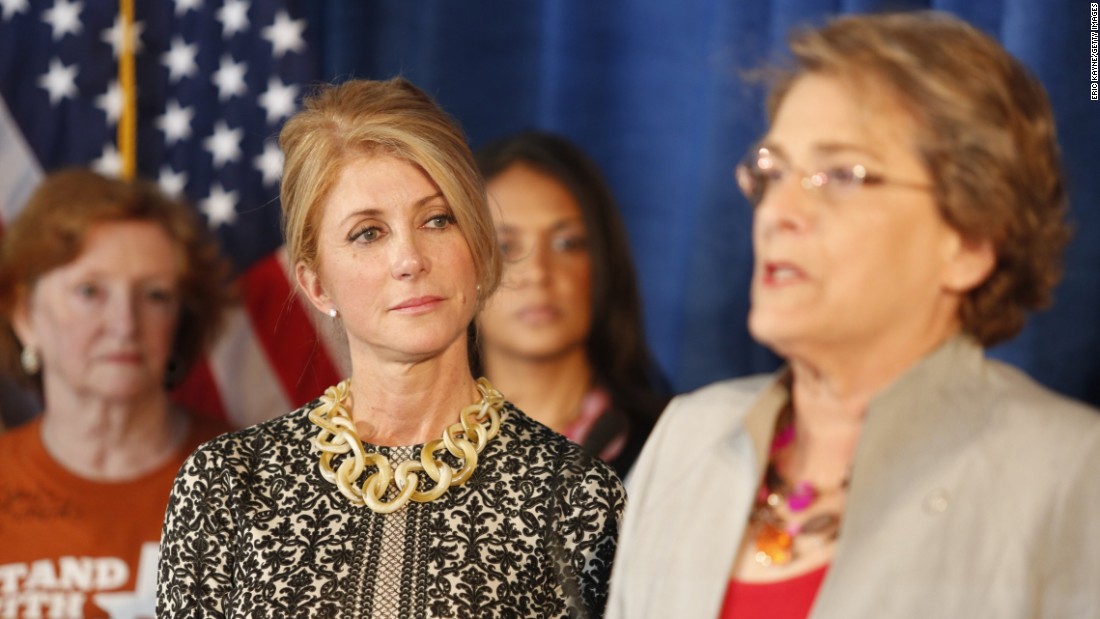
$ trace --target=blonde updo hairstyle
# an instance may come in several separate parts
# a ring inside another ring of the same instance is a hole
[[[477,307],[494,292],[500,280],[501,260],[483,183],[464,135],[454,120],[423,92],[402,77],[385,81],[351,80],[339,85],[325,85],[305,101],[303,109],[286,122],[278,138],[285,158],[281,188],[283,230],[291,264],[302,264],[314,271],[319,270],[318,233],[325,202],[345,165],[356,158],[381,154],[400,158],[420,168],[439,188],[457,220],[458,227],[470,249],[480,290]]]
[[[964,296],[959,310],[963,330],[988,347],[1013,336],[1022,329],[1028,312],[1049,305],[1052,289],[1061,276],[1061,254],[1070,234],[1065,220],[1066,200],[1052,110],[1040,81],[995,41],[957,18],[936,11],[888,14],[844,16],[820,28],[797,32],[789,42],[796,67],[778,78],[767,106],[772,120],[793,83],[805,74],[823,74],[847,81],[854,90],[874,96],[884,93],[895,100],[916,120],[915,146],[933,180],[936,202],[945,221],[969,240],[991,242],[996,254],[996,265],[987,279]]]

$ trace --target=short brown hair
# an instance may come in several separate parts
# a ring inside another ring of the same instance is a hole
[[[1066,199],[1053,117],[1045,91],[1036,78],[994,40],[958,19],[935,11],[839,17],[820,28],[796,32],[789,41],[796,68],[783,74],[775,84],[767,107],[772,120],[792,84],[805,73],[826,74],[890,94],[917,121],[916,148],[932,178],[938,207],[946,222],[971,241],[991,241],[998,259],[990,276],[963,298],[959,312],[963,330],[987,346],[1015,336],[1024,325],[1027,312],[1046,306],[1061,275],[1061,254],[1070,235],[1065,221]]]
[[[216,244],[190,207],[165,195],[152,183],[145,181],[126,181],[108,178],[86,169],[74,168],[49,174],[38,186],[21,212],[4,232],[0,254],[0,319],[5,323],[0,330],[0,365],[27,384],[39,386],[36,378],[27,375],[19,362],[20,345],[12,327],[12,317],[19,299],[30,293],[38,279],[49,272],[78,258],[83,249],[88,232],[95,224],[122,221],[145,221],[158,224],[180,248],[184,259],[180,279],[181,311],[167,377],[170,383],[183,377],[205,347],[212,343],[222,326],[224,310],[234,297],[228,282],[229,269]]]
[[[304,108],[285,124],[279,139],[285,158],[281,190],[284,235],[291,264],[302,263],[315,271],[317,267],[317,237],[321,209],[345,165],[354,158],[379,153],[397,157],[418,166],[437,185],[453,211],[459,228],[471,252],[480,287],[479,304],[494,291],[500,281],[501,261],[483,183],[463,134],[455,121],[427,95],[402,77],[385,81],[352,80],[339,85],[326,85],[304,102]]]

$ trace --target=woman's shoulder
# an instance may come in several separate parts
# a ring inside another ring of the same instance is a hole
[[[522,503],[534,500],[533,506],[552,497],[560,517],[588,522],[582,528],[601,538],[605,533],[603,523],[616,522],[621,518],[626,502],[626,491],[621,479],[610,465],[587,453],[581,446],[534,420],[509,404],[493,451],[484,455],[490,463],[485,478],[494,480],[490,485],[499,491],[516,493],[516,500]]]
[[[658,426],[677,426],[685,424],[691,425],[696,433],[701,430],[724,428],[739,422],[745,412],[770,388],[780,379],[780,374],[772,373],[724,380],[706,385],[694,390],[674,397],[664,411],[658,421]]]
[[[784,379],[784,371],[768,375],[758,375],[716,382],[675,397],[660,417],[630,475],[635,490],[641,482],[639,478],[659,477],[673,479],[683,474],[686,469],[699,464],[700,459],[706,460],[731,443],[731,438],[743,430],[745,417],[758,403],[764,403],[765,397],[775,397],[773,390],[787,388],[780,384]],[[657,483],[650,479],[647,483]]]
[[[999,434],[1007,437],[1018,436],[1032,446],[1048,443],[1052,452],[1073,453],[1071,446],[1088,443],[1088,451],[1100,444],[1100,410],[1049,389],[1015,367],[999,361],[987,359],[984,365],[983,379],[984,387],[983,401]]]
[[[585,452],[583,447],[528,416],[509,402],[501,428],[501,450],[507,452],[511,458],[533,464],[529,469],[533,471],[543,469],[556,471],[560,474],[585,474],[619,482],[618,476],[611,467],[597,458]]]
[[[959,449],[998,462],[998,469],[1008,478],[1033,475],[1034,471],[1048,471],[1060,476],[1068,469],[1077,469],[1082,462],[1091,461],[1090,465],[1100,465],[1100,411],[1052,391],[1015,367],[987,356],[978,344],[966,338],[957,338],[939,349],[873,401],[864,432],[867,436],[902,436],[944,453],[951,449]]]
[[[221,462],[247,456],[253,456],[260,452],[288,455],[297,447],[304,445],[308,448],[312,425],[308,419],[308,413],[316,404],[315,400],[293,411],[248,427],[218,434],[198,447],[193,454],[192,459],[199,458]]]
[[[892,403],[912,402],[918,394],[925,406],[934,406],[948,410],[967,410],[973,418],[990,422],[1001,429],[1018,428],[1025,433],[1052,431],[1059,432],[1095,431],[1100,425],[1100,410],[1051,390],[1015,366],[992,357],[971,337],[961,336],[952,339],[935,351],[893,385],[882,399],[890,398]]]
[[[508,401],[505,407],[505,412],[502,420],[501,435],[507,438],[510,449],[516,449],[534,452],[545,452],[545,457],[572,457],[585,454],[581,446],[532,418]]]
[[[1038,382],[1028,374],[1013,365],[994,359],[986,358],[984,362],[983,374],[988,392],[998,399],[1014,403],[1020,409],[1056,410],[1060,414],[1089,423],[1100,421],[1095,408],[1054,391]]]

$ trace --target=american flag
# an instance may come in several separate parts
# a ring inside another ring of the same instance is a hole
[[[131,27],[125,29],[118,0],[0,0],[0,218],[14,218],[44,172],[68,165],[88,165],[104,173],[119,174],[123,162],[115,138],[124,100],[118,67],[126,48],[133,50],[135,59],[138,175],[155,179],[166,192],[187,197],[217,237],[237,272],[242,304],[231,311],[226,333],[175,393],[177,401],[242,427],[281,414],[312,399],[342,375],[345,366],[326,321],[294,295],[279,228],[278,183],[283,159],[275,141],[280,126],[295,110],[304,86],[316,76],[316,64],[306,44],[307,25],[296,4],[287,0],[186,0],[137,2]],[[128,47],[123,39],[127,30],[131,35]]]

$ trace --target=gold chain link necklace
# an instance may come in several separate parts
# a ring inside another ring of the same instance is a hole
[[[414,459],[403,462],[394,469],[387,458],[378,453],[368,453],[358,436],[348,409],[350,397],[350,378],[326,390],[319,400],[321,404],[309,412],[308,419],[320,428],[315,443],[321,452],[319,470],[324,478],[337,486],[340,492],[355,505],[368,507],[378,513],[391,513],[406,505],[408,501],[429,502],[443,495],[450,487],[463,485],[476,469],[479,455],[490,440],[498,435],[504,398],[484,377],[477,379],[477,388],[482,397],[480,401],[462,408],[458,421],[445,429],[440,439],[433,440],[422,447],[419,460]],[[435,482],[435,486],[424,492],[418,490],[420,470]],[[435,454],[445,450],[460,461],[457,471]],[[378,468],[361,485],[357,482],[368,466]],[[393,482],[399,493],[389,501],[383,500]],[[333,470],[332,462],[335,457],[352,452]]]

